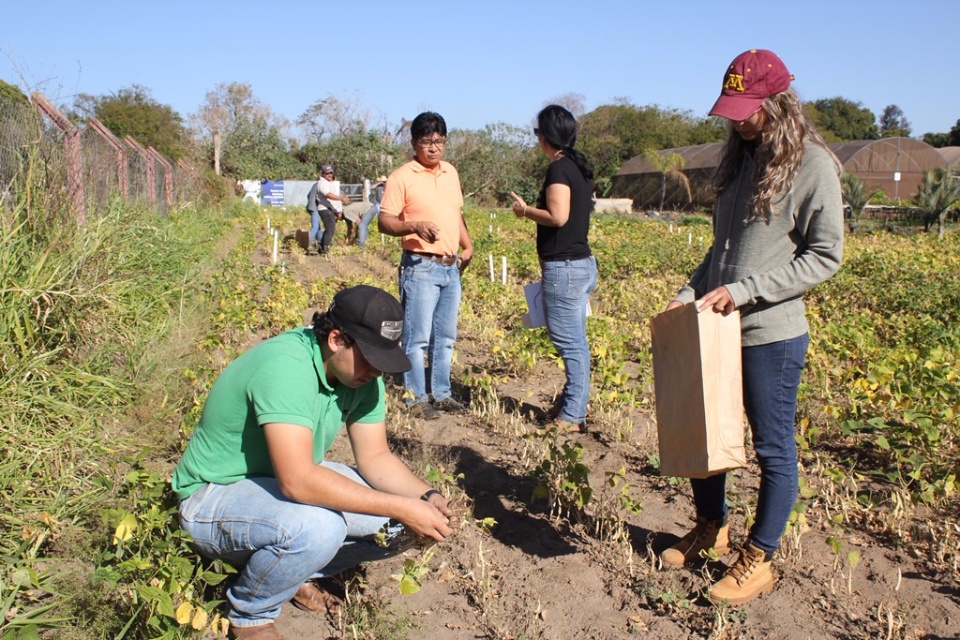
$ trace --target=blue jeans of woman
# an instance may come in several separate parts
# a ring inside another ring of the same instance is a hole
[[[334,575],[362,562],[386,558],[401,552],[404,547],[397,545],[379,546],[374,537],[386,525],[390,540],[401,540],[397,536],[404,528],[385,517],[335,511],[321,507],[294,502],[283,496],[274,477],[256,477],[242,480],[228,485],[207,484],[179,503],[180,525],[190,534],[197,549],[206,557],[224,560],[242,569],[237,580],[226,592],[231,608],[228,618],[234,626],[257,626],[271,622],[279,616],[282,605],[293,597],[301,585],[310,578]],[[338,463],[324,462],[325,466],[360,483],[367,484],[353,468]]]
[[[444,265],[427,258],[405,251],[401,261],[400,298],[404,311],[404,321],[402,343],[413,368],[404,374],[404,386],[407,393],[413,395],[405,401],[411,405],[428,401],[425,367],[426,361],[425,353],[429,350],[430,377],[430,393],[437,402],[452,396],[450,378],[453,355],[453,347],[457,334],[457,322],[461,296],[461,284],[459,268],[455,260],[451,265]]]
[[[357,242],[359,247],[363,248],[368,238],[369,231],[368,227],[373,218],[379,213],[379,204],[374,204],[360,216],[358,223],[358,238]]]
[[[566,380],[559,402],[561,409],[558,418],[576,424],[585,422],[589,397],[591,368],[589,347],[586,334],[586,311],[589,294],[596,289],[598,273],[596,260],[592,255],[581,260],[541,261],[543,303],[548,334],[564,364]]]
[[[798,489],[798,473],[795,434],[795,419],[798,389],[809,341],[808,333],[792,339],[742,348],[743,393],[745,410],[751,429],[753,442],[761,472],[755,520],[747,539],[761,549],[770,552],[776,551],[796,500]],[[691,480],[697,515],[712,520],[722,519],[726,516],[725,489],[726,472],[706,478]]]

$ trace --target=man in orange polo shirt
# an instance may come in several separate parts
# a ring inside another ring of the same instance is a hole
[[[411,138],[415,157],[390,174],[382,200],[378,223],[381,233],[402,237],[403,254],[401,261],[400,297],[404,310],[402,345],[413,367],[404,374],[405,400],[412,414],[427,419],[438,418],[438,410],[461,414],[466,408],[451,394],[450,374],[461,294],[460,277],[472,258],[473,245],[462,214],[463,198],[457,171],[450,163],[443,161],[447,130],[444,118],[435,112],[425,112],[418,115],[411,124]],[[430,396],[427,392],[425,365],[427,349],[430,363]]]

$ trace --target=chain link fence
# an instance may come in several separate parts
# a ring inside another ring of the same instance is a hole
[[[120,139],[96,119],[80,124],[72,123],[40,93],[34,93],[32,103],[0,101],[0,209],[9,209],[19,204],[41,208],[49,215],[70,216],[80,223],[106,209],[111,199],[118,198],[152,208],[162,213],[179,204],[198,199],[202,185],[198,173],[186,162],[179,160],[174,164],[151,147],[145,147],[130,136]]]

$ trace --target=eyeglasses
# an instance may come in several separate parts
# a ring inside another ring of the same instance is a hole
[[[430,139],[420,138],[417,143],[421,148],[428,148],[432,146],[435,146],[439,148],[443,148],[446,143],[446,138],[436,138]]]

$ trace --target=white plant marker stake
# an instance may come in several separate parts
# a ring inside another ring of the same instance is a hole
[[[507,260],[504,255],[502,258],[502,284],[506,286],[507,280]]]
[[[274,229],[273,236],[273,263],[276,264],[278,257],[278,251],[279,235],[278,230]]]
[[[490,277],[491,282],[495,282],[494,269],[494,262],[492,254],[488,254],[489,269]]]
[[[692,244],[692,232],[688,232],[688,245],[691,244]]]

